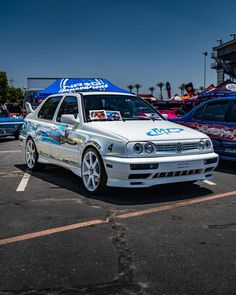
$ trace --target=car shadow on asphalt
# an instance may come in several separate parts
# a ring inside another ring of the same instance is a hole
[[[201,197],[214,193],[211,189],[204,187],[200,181],[194,184],[190,183],[180,183],[160,185],[148,188],[140,188],[136,189],[124,188],[108,188],[102,195],[89,195],[83,187],[81,178],[67,170],[53,165],[49,165],[41,172],[32,172],[32,176],[49,183],[55,185],[54,189],[62,188],[79,194],[79,197],[87,198],[112,204],[121,205],[134,205],[149,204],[167,202],[190,199],[193,198]],[[16,167],[24,172],[27,172],[26,165],[16,165]]]
[[[8,142],[15,141],[17,140],[13,137],[0,137],[0,143],[4,142]]]
[[[220,161],[219,164],[215,170],[218,172],[229,174],[236,175],[236,162],[224,161]]]

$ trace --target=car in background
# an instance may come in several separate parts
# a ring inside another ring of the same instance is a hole
[[[0,137],[14,136],[16,140],[17,139],[19,138],[19,132],[21,127],[23,123],[23,118],[11,118],[8,110],[6,105],[4,104],[0,104]]]
[[[10,114],[11,119],[12,118],[25,116],[26,114],[22,107],[21,108],[20,104],[16,103],[6,103],[6,106]]]
[[[32,170],[41,169],[43,164],[55,164],[70,170],[82,178],[85,189],[92,194],[102,192],[106,186],[134,188],[145,187],[166,183],[185,182],[192,182],[211,178],[214,170],[218,163],[218,155],[214,153],[211,141],[207,135],[168,121],[149,104],[136,95],[116,92],[101,92],[92,92],[61,94],[52,95],[46,98],[35,111],[31,108],[31,112],[26,116],[20,135],[20,142],[25,155],[27,167]]]
[[[171,120],[175,122],[192,128],[202,132],[208,135],[212,140],[215,152],[219,154],[220,159],[224,160],[235,161],[236,163],[236,97],[230,96],[229,97],[219,98],[209,100],[204,102],[196,107],[191,111],[182,117]]]

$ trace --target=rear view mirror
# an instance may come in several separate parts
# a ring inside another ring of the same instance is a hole
[[[168,117],[168,114],[162,114],[162,115],[167,121]]]
[[[79,125],[79,119],[75,119],[74,115],[72,114],[63,114],[61,117],[61,122],[67,124],[76,126]]]

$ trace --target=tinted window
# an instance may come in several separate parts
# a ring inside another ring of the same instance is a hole
[[[47,100],[42,106],[38,114],[38,118],[48,120],[52,120],[56,109],[62,97],[60,96],[56,96],[58,97],[52,97],[48,99]]]
[[[208,103],[205,109],[201,120],[206,121],[223,122],[225,119],[225,115],[228,103],[229,102],[226,101],[222,102]]]
[[[73,96],[67,96],[63,101],[61,105],[58,113],[56,121],[61,122],[61,116],[64,114],[73,114],[77,119],[78,111],[78,105],[77,98]]]
[[[118,112],[120,113],[121,119],[126,120],[162,120],[160,114],[151,106],[142,99],[136,96],[118,95],[111,95],[105,94],[107,95],[88,95],[84,96],[84,102],[86,118],[86,122],[91,120],[91,112],[99,111]],[[99,117],[102,112],[96,112],[99,113]],[[108,117],[104,120],[110,120]],[[111,116],[111,120],[114,118]]]
[[[201,120],[203,113],[203,112],[205,108],[205,104],[204,106],[195,111],[194,116],[193,114],[193,119],[196,120]]]
[[[227,119],[228,122],[236,122],[236,101],[234,101],[231,105],[229,115]]]

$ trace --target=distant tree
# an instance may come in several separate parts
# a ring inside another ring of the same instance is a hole
[[[129,88],[130,93],[131,93],[134,87],[134,86],[130,84],[130,85],[127,86],[128,90]]]
[[[9,87],[7,88],[6,101],[9,102],[16,102],[22,104],[23,102],[23,93],[22,89],[13,87]]]
[[[160,96],[161,100],[163,100],[162,89],[164,87],[164,83],[163,82],[159,82],[158,84],[157,82],[157,86],[160,88]]]
[[[0,71],[0,101],[1,99],[4,103],[6,101],[6,97],[8,85],[7,77],[6,72]]]
[[[198,89],[199,92],[203,91],[204,89],[203,85],[202,87],[201,85]]]
[[[136,84],[135,83],[134,88],[136,88],[136,93],[138,94],[139,93],[139,89],[143,86],[140,84]]]
[[[149,89],[151,93],[152,96],[155,89],[155,87],[149,87]]]
[[[181,96],[183,96],[185,91],[185,85],[187,84],[183,83],[179,85],[181,86],[177,87],[181,90]]]

